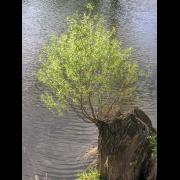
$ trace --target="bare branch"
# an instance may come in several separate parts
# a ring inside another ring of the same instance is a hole
[[[90,108],[94,119],[97,120],[97,118],[95,114],[94,109],[92,105],[91,99],[91,95],[89,93],[88,99]]]
[[[106,116],[108,116],[111,111],[114,104],[119,101],[120,97],[121,96],[117,96],[112,103],[108,109],[108,110],[105,115]]]
[[[87,118],[93,122],[94,123],[95,123],[94,119],[89,115],[83,105],[83,99],[81,94],[80,99],[80,104],[82,112],[85,116]]]
[[[83,117],[81,114],[82,113],[79,113],[77,109],[70,103],[69,104],[70,106],[77,115],[77,116],[83,120],[84,122],[88,123],[92,123],[92,121],[90,119],[88,122],[88,119]],[[83,115],[85,116],[84,113]]]

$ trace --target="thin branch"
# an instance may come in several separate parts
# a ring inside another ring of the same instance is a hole
[[[81,118],[84,122],[88,123],[92,123],[93,122],[89,120],[88,122],[87,118],[84,118],[78,111],[70,102],[69,104],[70,106],[77,115],[80,119]],[[83,113],[83,115],[84,115],[84,114]]]
[[[97,118],[95,114],[94,109],[92,105],[91,99],[91,95],[89,93],[88,99],[90,108],[94,119],[95,121]]]
[[[111,111],[114,104],[118,101],[119,101],[120,97],[119,95],[118,97],[116,97],[110,106],[108,110],[105,115],[106,116],[108,116]]]
[[[82,101],[82,94],[80,97],[80,101],[79,99],[81,108],[83,115],[84,113],[85,117],[92,121],[94,123],[95,123],[94,119],[88,114],[83,105],[83,101],[82,103],[83,99]]]

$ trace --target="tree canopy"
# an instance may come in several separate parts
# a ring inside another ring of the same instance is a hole
[[[131,48],[123,48],[120,42],[114,37],[115,29],[108,31],[105,27],[103,18],[100,14],[92,15],[92,5],[88,4],[87,8],[88,12],[84,14],[77,12],[75,13],[67,19],[67,24],[68,26],[67,31],[60,36],[52,36],[49,43],[44,46],[39,56],[40,66],[37,72],[37,79],[47,88],[41,96],[42,101],[46,104],[49,109],[55,110],[60,113],[70,107],[86,122],[96,122],[97,119],[103,119],[103,112],[106,108],[106,114],[109,113],[114,105],[118,105],[124,101],[122,100],[130,99],[136,90],[136,84],[139,74],[139,68],[137,63],[131,61]]]

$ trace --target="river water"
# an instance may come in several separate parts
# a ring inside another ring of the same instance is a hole
[[[85,9],[86,0],[24,0],[22,4],[22,92],[23,99],[22,102],[22,174],[23,180],[34,180],[37,174],[39,179],[44,180],[47,173],[48,180],[72,180],[76,179],[76,174],[86,167],[87,162],[82,162],[82,156],[89,147],[96,142],[97,136],[96,128],[92,125],[84,123],[75,116],[73,112],[68,112],[62,117],[58,117],[47,110],[39,100],[39,95],[41,94],[41,90],[34,78],[34,72],[37,67],[37,56],[40,51],[43,44],[47,42],[51,34],[59,35],[66,30],[66,17],[77,10],[84,13]],[[95,10],[102,13],[105,18],[107,27],[115,26],[117,29],[117,36],[121,41],[124,47],[132,47],[133,51],[132,55],[134,59],[137,59],[142,68],[151,65],[151,77],[141,82],[141,89],[143,90],[139,96],[138,104],[149,116],[152,120],[154,127],[157,127],[157,103],[156,99],[157,89],[156,71],[157,59],[156,57],[157,53],[157,26],[156,22],[157,14],[157,0],[151,0],[95,0],[96,4]]]

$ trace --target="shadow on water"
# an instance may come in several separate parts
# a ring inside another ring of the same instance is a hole
[[[110,9],[110,24],[109,25],[111,30],[114,26],[115,30],[119,29],[118,28],[118,23],[117,12],[120,7],[119,4],[119,0],[111,0]],[[117,38],[117,33],[115,35]]]

